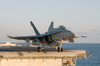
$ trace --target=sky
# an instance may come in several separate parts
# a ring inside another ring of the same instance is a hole
[[[59,26],[59,25],[63,25],[68,29],[75,33],[76,36],[81,36],[83,35],[88,37],[86,38],[75,38],[75,43],[100,43],[100,0],[0,0],[0,42],[23,42],[25,41],[21,41],[7,38],[7,35],[16,36],[26,36],[35,35],[35,34],[30,24],[30,21],[34,21],[33,22],[41,34],[45,33],[48,29],[49,26],[52,21],[54,21],[54,26],[55,28]]]

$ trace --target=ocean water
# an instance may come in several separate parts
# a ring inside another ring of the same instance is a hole
[[[95,53],[93,55],[86,59],[85,58],[79,59],[77,59],[76,64],[76,66],[100,66],[100,43],[76,43],[74,44],[63,44],[64,49],[65,48],[74,49],[83,49],[87,51],[85,52],[91,53]]]
[[[76,64],[76,66],[100,66],[100,43],[63,43],[62,47],[64,48],[71,49],[79,49],[86,50],[86,52],[91,53],[95,53],[93,55],[86,59],[85,58],[79,59],[77,59]],[[26,43],[18,43],[14,42],[12,43],[21,44],[22,46],[26,46],[30,44]],[[0,42],[0,44],[1,44],[1,43]]]

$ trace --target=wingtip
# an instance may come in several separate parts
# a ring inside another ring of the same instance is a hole
[[[8,35],[7,34],[7,38],[10,38],[12,36]]]

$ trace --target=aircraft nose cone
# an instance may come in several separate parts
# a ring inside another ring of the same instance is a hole
[[[72,32],[71,31],[71,36],[75,37],[74,36],[76,35]]]
[[[73,35],[74,36],[75,36],[74,32]]]
[[[72,37],[76,36],[75,35],[72,31],[68,30],[66,31],[67,33],[66,32],[67,36]]]

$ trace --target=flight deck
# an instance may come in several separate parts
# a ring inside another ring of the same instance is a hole
[[[68,49],[65,49],[64,47],[63,52],[59,52],[54,48],[45,48],[39,52],[38,51],[37,47],[31,47],[15,46],[11,46],[11,43],[10,46],[3,46],[5,45],[0,46],[0,66],[73,66],[71,65],[75,66],[76,64],[76,60],[79,59],[83,58],[84,57],[86,59],[94,53],[86,53],[86,51],[84,50]]]

